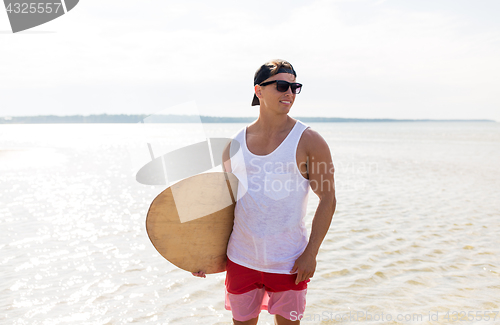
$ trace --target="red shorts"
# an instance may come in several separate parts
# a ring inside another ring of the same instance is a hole
[[[261,310],[268,310],[270,314],[278,314],[287,319],[293,320],[297,320],[298,315],[303,315],[305,308],[305,297],[307,289],[307,284],[310,280],[300,282],[297,286],[295,282],[297,274],[282,274],[262,272],[242,266],[233,262],[228,257],[226,269],[227,273],[225,282],[226,286],[226,309],[232,311],[234,319],[238,321],[245,321],[257,317]]]

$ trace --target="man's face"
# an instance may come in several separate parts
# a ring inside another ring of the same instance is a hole
[[[256,85],[255,90],[260,102],[261,106],[265,106],[267,108],[281,112],[288,113],[294,102],[296,95],[292,93],[290,86],[286,92],[279,92],[276,88],[276,83],[273,83],[265,86],[260,86]],[[279,73],[265,80],[264,82],[274,81],[275,80],[283,80],[291,83],[295,81],[296,77],[292,74],[286,73]]]

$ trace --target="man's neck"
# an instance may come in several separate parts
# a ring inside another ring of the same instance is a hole
[[[264,130],[267,132],[272,133],[281,132],[285,130],[289,129],[290,125],[296,122],[290,117],[286,114],[277,114],[271,113],[262,109],[261,108],[260,113],[258,118],[254,124],[259,130]]]

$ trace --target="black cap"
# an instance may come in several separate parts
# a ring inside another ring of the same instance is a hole
[[[256,72],[254,76],[254,86],[259,84],[266,80],[272,76],[281,73],[286,73],[293,74],[296,78],[296,73],[291,64],[285,61],[280,60],[278,61],[271,61],[261,66]],[[252,106],[260,105],[260,102],[258,98],[254,92],[254,94],[252,102]]]

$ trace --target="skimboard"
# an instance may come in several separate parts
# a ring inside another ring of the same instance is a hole
[[[153,245],[162,256],[176,266],[190,272],[196,272],[203,271],[207,274],[216,273],[225,271],[227,245],[233,226],[236,192],[238,180],[232,173],[216,172],[196,175],[183,180],[167,188],[154,199],[149,209],[146,220],[146,227],[148,235]]]

